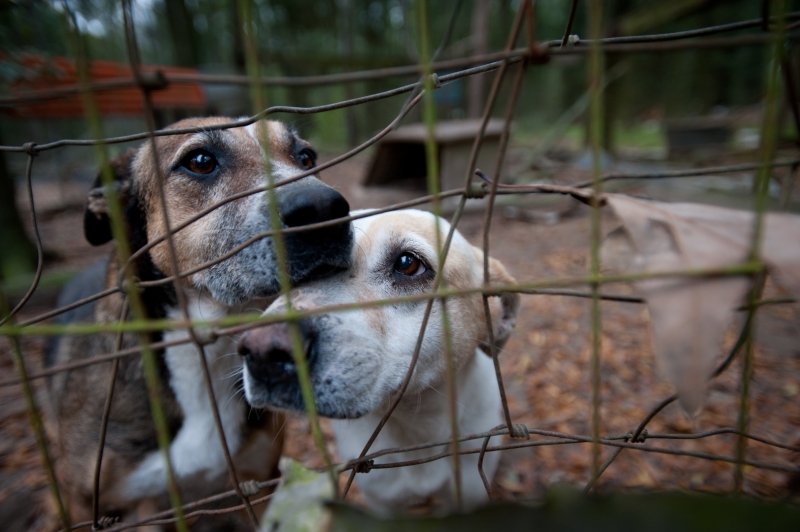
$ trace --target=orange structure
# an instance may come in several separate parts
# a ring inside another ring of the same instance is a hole
[[[90,62],[90,82],[103,87],[94,91],[94,98],[101,116],[138,116],[143,114],[144,108],[142,93],[135,81],[130,64],[101,60]],[[11,96],[22,98],[39,94],[52,93],[54,89],[73,87],[79,83],[74,61],[65,57],[46,58],[38,55],[24,55],[19,63],[28,71],[35,72],[35,76],[18,81],[12,85]],[[73,118],[85,116],[82,96],[78,93],[70,92],[37,101],[22,101],[5,109],[6,113],[19,118]],[[195,82],[173,81],[163,88],[152,92],[153,104],[156,109],[192,109],[201,110],[206,107],[206,98],[201,85]],[[194,69],[166,66],[142,65],[141,72],[150,74],[160,71],[166,77],[199,75]]]

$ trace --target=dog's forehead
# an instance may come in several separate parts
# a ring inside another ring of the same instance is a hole
[[[411,246],[417,251],[426,251],[426,258],[435,264],[437,260],[436,253],[437,246],[436,227],[436,218],[431,212],[409,209],[386,213],[354,221],[357,249],[363,252],[369,262],[377,260],[386,253],[395,251],[397,246]],[[455,231],[446,262],[446,272],[462,270],[471,266],[475,259],[472,247],[461,234]],[[450,229],[450,223],[440,218],[439,221],[440,243],[443,244]]]
[[[173,157],[182,153],[187,148],[191,149],[196,145],[200,145],[211,140],[216,140],[236,150],[239,154],[256,158],[262,158],[261,142],[265,142],[271,158],[278,162],[292,164],[291,158],[297,145],[308,146],[307,142],[298,138],[290,128],[281,122],[264,120],[242,127],[217,130],[207,129],[192,133],[159,137],[156,142],[162,159],[169,162]],[[224,117],[188,118],[174,124],[167,129],[208,128],[232,121],[232,119]]]
[[[245,134],[249,137],[249,141],[259,143],[266,141],[269,143],[269,149],[271,154],[277,154],[291,153],[297,144],[307,145],[307,143],[298,138],[291,129],[282,122],[263,120],[245,127],[234,130],[241,134]]]

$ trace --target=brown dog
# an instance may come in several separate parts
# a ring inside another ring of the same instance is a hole
[[[314,167],[316,155],[308,144],[282,123],[263,121],[247,127],[159,137],[155,156],[149,142],[125,153],[113,162],[116,192],[122,204],[132,252],[167,232],[161,209],[156,164],[161,165],[170,223],[173,227],[223,198],[267,183],[260,138],[268,138],[271,171],[276,183]],[[166,467],[158,448],[139,355],[121,358],[107,432],[100,488],[101,516],[133,517],[136,509],[166,507]],[[161,399],[172,438],[169,456],[185,501],[227,489],[227,470],[214,422],[197,349],[190,343],[156,352],[161,383]],[[111,362],[56,374],[50,381],[51,406],[60,446],[59,476],[68,496],[72,520],[89,520],[100,422],[111,373]],[[236,356],[236,338],[221,338],[204,348],[228,445],[242,479],[269,479],[282,449],[282,415],[252,410],[243,401],[239,363]],[[192,319],[213,319],[247,308],[263,308],[280,287],[272,238],[263,238],[224,261],[182,279]],[[266,193],[259,193],[226,204],[173,235],[179,270],[185,271],[214,259],[256,235],[271,229]],[[353,235],[349,222],[327,228],[284,235],[289,275],[293,284],[350,266]],[[295,227],[347,216],[350,207],[342,196],[312,175],[277,189],[277,206],[284,226]],[[59,365],[115,351],[115,334],[65,336],[56,340],[48,353],[47,365]],[[58,304],[62,306],[117,284],[120,265],[114,253],[108,261],[93,266],[66,286]],[[87,203],[84,220],[85,238],[95,246],[112,239],[106,200],[98,177]],[[58,321],[112,323],[119,319],[124,301],[116,294],[62,315]],[[181,318],[172,283],[144,289],[142,298],[148,318]],[[144,282],[175,275],[166,243],[159,243],[136,262],[134,274]],[[173,128],[214,125],[228,119],[211,118],[180,121]],[[150,342],[186,337],[184,330],[149,334]],[[122,348],[138,345],[137,335],[125,334]]]

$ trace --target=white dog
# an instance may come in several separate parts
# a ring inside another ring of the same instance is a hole
[[[316,406],[321,415],[331,418],[342,460],[357,458],[402,383],[414,352],[426,304],[425,300],[312,316],[298,323],[304,341]],[[439,268],[434,215],[418,210],[402,210],[354,221],[356,240],[351,270],[298,287],[290,293],[293,309],[309,310],[329,305],[401,297],[430,291]],[[487,343],[488,336],[481,294],[447,298],[446,303],[456,370],[457,423],[460,437],[490,430],[502,422],[499,391]],[[370,452],[448,440],[451,436],[446,378],[445,338],[442,323],[442,305],[437,301],[433,306],[416,367],[406,393],[372,447]],[[279,323],[250,331],[241,338],[238,351],[245,357],[244,379],[246,396],[252,406],[304,411],[291,349],[287,324]],[[370,508],[386,513],[426,504],[454,509],[454,478],[452,457],[417,465],[390,469],[378,469],[356,477]],[[455,232],[444,270],[444,284],[451,289],[469,289],[483,285],[483,253]],[[514,326],[519,300],[514,293],[491,299],[496,347],[501,349]],[[477,469],[478,454],[460,456],[462,502],[466,509],[488,499]],[[427,458],[447,450],[447,445],[378,457],[375,465]],[[515,282],[497,260],[490,259],[491,284],[506,284]],[[482,467],[490,480],[498,467],[499,453],[487,453]],[[284,312],[287,301],[281,296],[264,314]],[[461,443],[460,449],[479,449],[482,439]],[[439,219],[442,242],[449,229],[449,223]]]

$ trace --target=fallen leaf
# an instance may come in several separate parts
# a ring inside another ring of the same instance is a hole
[[[753,228],[753,213],[700,204],[646,201],[619,194],[606,194],[605,199],[623,224],[604,241],[600,258],[605,268],[630,272],[650,272],[725,268],[745,262],[750,257]],[[641,280],[634,283],[647,301],[655,354],[662,370],[678,391],[680,403],[687,413],[695,415],[702,406],[707,382],[720,351],[724,333],[737,307],[742,304],[751,280],[745,276],[727,276],[718,278],[678,277]],[[800,297],[800,217],[783,214],[766,214],[760,257],[778,284]]]
[[[297,462],[285,456],[280,459],[279,466],[282,474],[281,481],[262,520],[261,530],[272,532],[309,532],[328,529],[329,513],[325,507],[326,502],[333,499],[335,492],[329,476],[325,473],[319,473],[305,468]]]

